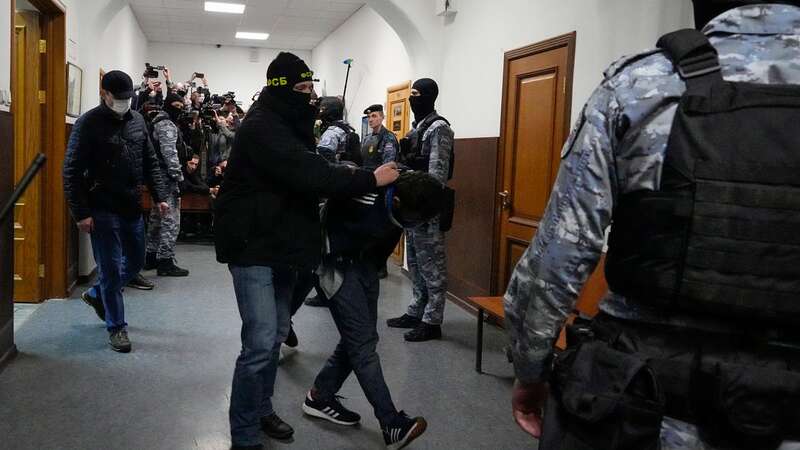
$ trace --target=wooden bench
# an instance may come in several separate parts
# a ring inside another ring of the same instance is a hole
[[[503,324],[505,315],[502,297],[468,297],[466,302],[477,309],[477,331],[476,354],[476,364],[475,369],[478,373],[482,373],[483,328],[483,325],[486,314],[497,319]]]
[[[602,257],[595,271],[584,286],[576,304],[576,308],[567,321],[570,325],[577,315],[592,317],[597,314],[599,302],[608,289],[604,275],[605,257]],[[504,323],[505,318],[503,297],[469,297],[463,302],[477,309],[476,371],[482,374],[483,324],[487,316],[497,319],[500,324]],[[566,348],[566,332],[562,329],[555,347],[562,349]]]
[[[185,193],[181,195],[181,212],[198,213],[209,213],[212,211],[210,195],[207,195],[195,193]],[[145,188],[142,192],[142,196],[141,200],[143,210],[148,211],[152,208],[152,198],[148,190]]]

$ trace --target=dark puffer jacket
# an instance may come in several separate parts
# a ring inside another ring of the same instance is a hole
[[[146,182],[156,202],[164,201],[168,196],[155,151],[150,141],[144,119],[138,112],[130,111],[120,118],[103,103],[81,116],[74,125],[69,141],[63,168],[64,189],[70,209],[75,220],[79,221],[91,216],[92,210],[110,212],[131,218],[141,214],[141,186]]]
[[[352,196],[373,191],[377,185],[373,172],[341,166],[332,165],[313,151],[313,144],[306,143],[285,117],[277,112],[276,100],[269,97],[265,89],[250,111],[237,132],[225,176],[215,208],[215,229],[217,258],[219,262],[245,266],[257,265],[274,267],[315,268],[321,259],[321,230],[318,205],[320,197]]]

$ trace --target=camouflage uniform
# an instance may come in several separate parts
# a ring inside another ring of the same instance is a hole
[[[340,155],[346,151],[347,133],[341,128],[331,124],[323,133],[317,146],[318,153],[331,163],[338,163]]]
[[[621,59],[609,68],[601,85],[592,95],[563,150],[561,168],[545,216],[530,248],[525,252],[513,274],[505,297],[506,325],[511,338],[516,375],[522,382],[535,382],[545,378],[554,343],[567,316],[573,309],[578,294],[599,260],[603,249],[605,231],[610,224],[617,195],[639,190],[656,190],[660,187],[662,165],[678,102],[686,87],[664,52],[657,49]],[[703,30],[718,51],[724,78],[729,81],[775,84],[800,84],[800,8],[783,5],[755,5],[731,10],[713,20]],[[667,317],[610,292],[600,305],[602,311],[617,318],[647,322],[706,328],[714,325],[676,314]],[[665,450],[708,448],[700,443],[694,426],[666,418],[662,426],[662,445]],[[800,447],[785,443],[781,450]]]
[[[407,230],[407,261],[413,284],[413,298],[407,312],[410,316],[421,318],[423,322],[434,325],[442,324],[447,288],[446,258],[444,234],[440,229],[439,217]],[[444,120],[436,120],[426,131],[422,139],[422,153],[430,156],[429,173],[444,184],[448,181],[451,149],[453,145],[454,133]],[[410,134],[417,132],[416,128]]]
[[[372,133],[365,138],[362,147],[362,156],[363,162],[362,167],[372,170],[377,169],[380,165],[392,162],[397,161],[399,145],[398,141],[395,135],[382,125],[379,133]],[[379,144],[382,148],[376,148]]]
[[[158,208],[151,208],[148,226],[148,236],[146,248],[148,253],[157,253],[157,260],[169,260],[174,258],[174,251],[180,228],[180,198],[179,187],[183,179],[182,168],[177,149],[178,129],[165,112],[161,112],[153,119],[154,121],[165,116],[167,117],[155,123],[153,134],[159,145],[161,154],[167,166],[165,176],[167,188],[169,195],[166,201],[171,209],[166,216],[162,217]]]

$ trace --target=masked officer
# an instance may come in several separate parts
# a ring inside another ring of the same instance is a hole
[[[321,126],[322,132],[317,148],[318,153],[330,162],[335,163],[343,161],[350,161],[360,165],[361,161],[360,154],[360,144],[358,136],[350,125],[343,120],[344,114],[344,103],[339,97],[324,97],[319,100]]]
[[[524,430],[541,439],[539,448],[624,449],[786,449],[800,446],[785,441],[800,441],[800,363],[796,330],[800,320],[797,307],[800,251],[793,236],[800,210],[796,169],[800,164],[800,143],[795,129],[800,113],[800,26],[800,1],[746,5],[755,1],[694,0],[697,29],[673,33],[659,40],[659,49],[625,58],[613,65],[589,101],[563,151],[561,169],[539,231],[514,271],[504,300],[517,380],[513,397],[514,418]],[[554,359],[553,344],[583,285],[600,258],[606,229],[613,219],[605,272],[611,288],[593,322],[568,329],[568,350]],[[543,425],[541,410],[549,394]]]
[[[413,329],[404,335],[406,341],[419,342],[441,338],[441,330],[447,290],[445,245],[444,236],[439,216],[427,222],[407,230],[407,257],[413,283],[413,299],[405,315],[387,321],[388,327]],[[415,127],[401,142],[403,161],[413,169],[427,172],[444,184],[452,177],[453,147],[454,134],[447,120],[437,114],[434,105],[438,95],[438,86],[433,79],[419,79],[412,85],[410,104],[415,117]]]
[[[167,202],[170,206],[170,213],[162,217],[155,210],[151,210],[148,228],[146,264],[145,269],[156,267],[158,276],[184,277],[189,275],[189,271],[179,267],[175,264],[175,248],[180,229],[180,185],[183,180],[182,166],[178,151],[179,143],[182,139],[177,125],[177,121],[183,109],[183,101],[177,93],[171,92],[167,95],[163,109],[151,120],[151,136],[167,186],[169,194]]]

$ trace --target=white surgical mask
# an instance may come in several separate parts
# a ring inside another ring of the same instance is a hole
[[[131,98],[121,100],[119,99],[114,99],[110,109],[116,113],[121,116],[125,114],[130,110],[131,104]]]

